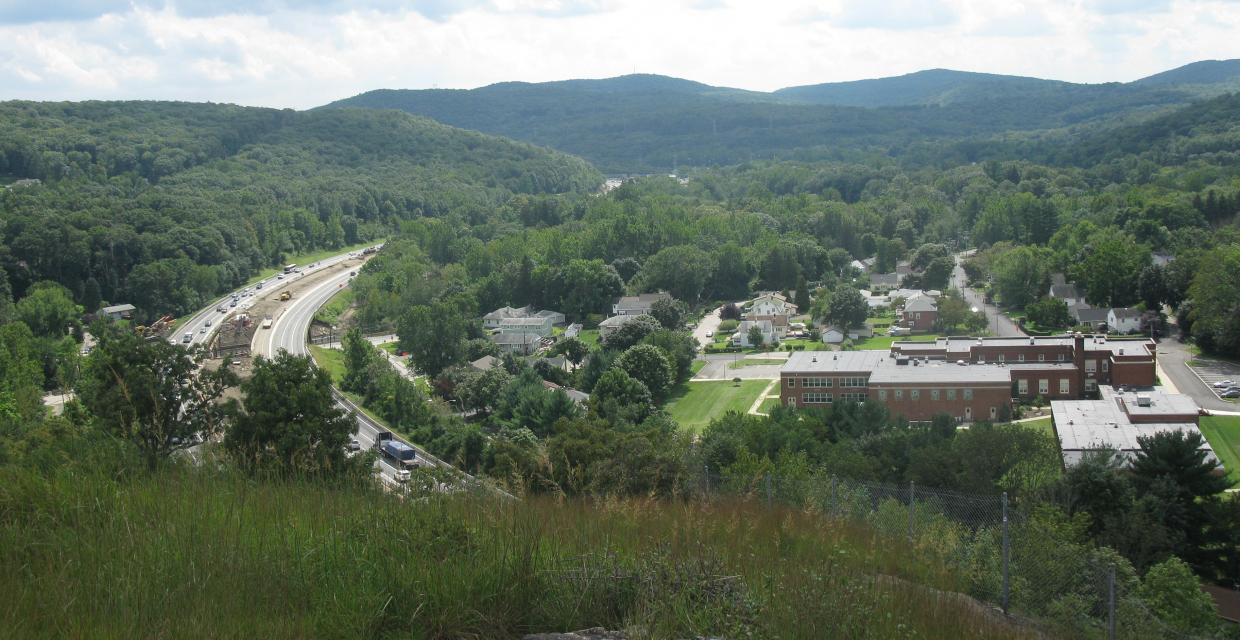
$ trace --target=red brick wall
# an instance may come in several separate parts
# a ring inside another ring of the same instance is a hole
[[[1013,385],[1013,393],[1022,398],[1031,399],[1041,395],[1047,399],[1063,400],[1079,398],[1082,391],[1083,381],[1079,372],[1065,369],[1040,371],[1036,370],[1020,370],[1012,369],[1011,374]],[[1060,379],[1068,379],[1069,389],[1067,394],[1059,394]],[[1039,393],[1039,381],[1045,378],[1048,382],[1048,391],[1045,395]],[[1019,394],[1019,383],[1022,379],[1027,381],[1027,391],[1023,394]]]
[[[1010,389],[1005,382],[1001,385],[991,385],[982,387],[967,385],[973,391],[972,400],[965,400],[963,391],[966,385],[957,386],[944,384],[910,385],[873,385],[869,391],[869,401],[884,403],[893,415],[899,415],[913,421],[929,420],[936,414],[944,413],[964,420],[967,406],[971,408],[971,420],[990,420],[990,408],[994,407],[997,415],[1001,415],[1001,406],[1010,405]],[[947,400],[947,389],[955,389],[955,400]],[[911,392],[915,389],[919,391],[919,398],[913,401]],[[932,390],[939,390],[939,400],[933,400]],[[894,393],[899,388],[903,397],[897,400]],[[885,391],[886,399],[881,398]]]

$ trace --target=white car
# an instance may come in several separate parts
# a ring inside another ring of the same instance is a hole
[[[708,331],[705,333],[705,337],[710,338],[714,336],[714,332],[712,331]]]
[[[1213,387],[1222,389],[1231,387],[1235,385],[1235,382],[1232,380],[1223,380],[1214,383]]]
[[[397,482],[404,483],[410,481],[410,474],[409,470],[405,469],[398,469],[394,471],[394,477]]]

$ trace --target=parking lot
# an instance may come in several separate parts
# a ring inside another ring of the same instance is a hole
[[[1214,387],[1215,383],[1227,380],[1233,381],[1240,387],[1240,365],[1228,362],[1203,358],[1199,358],[1192,361],[1190,368],[1206,385],[1212,389],[1216,396],[1222,393],[1226,389]]]

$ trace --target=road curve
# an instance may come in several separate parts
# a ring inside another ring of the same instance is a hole
[[[309,350],[306,343],[314,316],[351,278],[349,269],[342,269],[340,273],[331,276],[311,289],[304,291],[286,305],[282,313],[274,320],[271,328],[266,330],[260,329],[255,336],[252,351],[256,354],[272,357],[282,350],[294,355],[309,355]],[[344,411],[353,413],[358,424],[357,437],[363,448],[372,448],[376,434],[387,429],[369,418],[361,409],[333,388],[333,395],[338,406]],[[392,434],[396,438],[414,448],[423,462],[433,466],[448,469],[463,476],[469,482],[473,482],[473,478],[398,435]],[[382,460],[379,467],[385,481],[394,482],[394,467]]]

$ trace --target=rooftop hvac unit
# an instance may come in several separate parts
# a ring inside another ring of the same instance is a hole
[[[1152,398],[1147,394],[1137,394],[1137,402],[1138,406],[1144,407],[1148,407],[1152,406]]]

